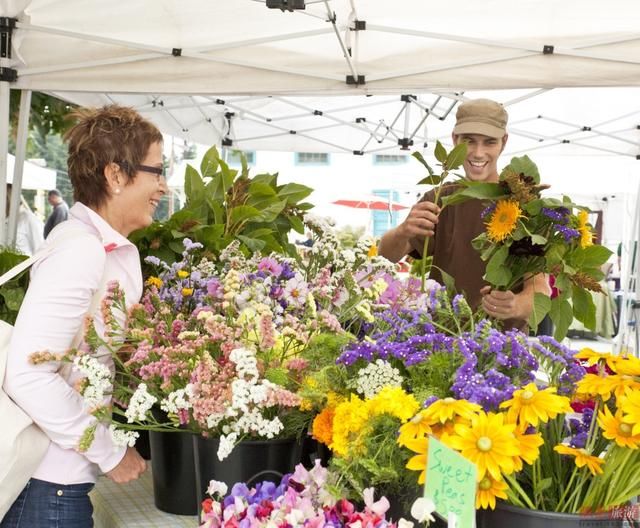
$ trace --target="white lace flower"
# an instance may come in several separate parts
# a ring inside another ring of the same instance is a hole
[[[179,389],[170,393],[161,401],[160,406],[163,411],[174,414],[181,410],[186,410],[191,408],[190,398],[193,394],[192,390],[194,385],[189,384],[183,389]]]
[[[109,426],[109,431],[111,435],[112,440],[115,446],[124,447],[124,446],[133,447],[135,444],[138,437],[139,439],[139,433],[135,431],[126,431],[121,429],[117,429],[113,424]]]
[[[148,412],[157,400],[157,398],[149,393],[145,383],[141,383],[137,388],[133,395],[125,412],[128,423],[132,423],[136,421],[145,421]]]
[[[356,382],[356,389],[358,393],[363,394],[365,398],[372,398],[386,386],[399,387],[402,385],[403,379],[398,369],[394,367],[388,362],[378,358],[376,361],[359,370]]]
[[[237,441],[238,437],[237,433],[231,433],[229,434],[220,436],[219,447],[217,453],[218,459],[221,461],[228,457],[234,448]]]

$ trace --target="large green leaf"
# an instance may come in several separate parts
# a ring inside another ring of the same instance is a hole
[[[434,154],[435,158],[442,164],[444,164],[447,158],[447,154],[446,150],[442,144],[438,141],[437,140],[434,152]]]
[[[551,299],[547,295],[537,292],[534,295],[533,304],[533,308],[531,314],[529,318],[529,326],[534,329],[537,328],[540,323],[550,310],[551,308]]]
[[[417,182],[417,185],[437,185],[441,183],[443,179],[442,176],[438,175],[429,175]]]
[[[233,208],[230,212],[230,224],[235,225],[246,220],[253,219],[257,219],[261,218],[261,211],[253,207],[245,205],[240,205]],[[231,226],[227,226],[228,229]]]
[[[259,252],[264,248],[266,243],[265,240],[251,238],[247,236],[241,235],[237,235],[237,238],[242,241],[251,252]]]
[[[311,194],[313,190],[309,187],[300,184],[294,183],[288,183],[278,188],[277,193],[279,198],[286,200],[286,202],[290,204],[294,204],[305,198]]]
[[[202,159],[200,168],[203,177],[213,177],[216,173],[218,169],[220,157],[218,152],[216,146],[212,146],[205,154]]]
[[[554,338],[559,341],[560,341],[566,337],[567,331],[573,320],[573,310],[571,304],[565,299],[558,297],[551,301],[551,308],[549,314],[554,326]]]
[[[467,154],[467,144],[463,141],[454,147],[449,153],[444,164],[447,170],[454,170],[458,168],[462,165],[466,158]]]
[[[593,245],[585,248],[578,248],[574,253],[572,260],[573,263],[578,266],[591,268],[600,266],[606,262],[612,253],[612,251],[605,247],[600,245]]]
[[[416,151],[412,153],[412,156],[420,162],[427,170],[430,176],[434,176],[434,172],[430,165],[428,164],[422,155],[422,154]]]
[[[273,222],[282,212],[287,205],[286,199],[279,201],[275,201],[262,208],[260,211],[260,216],[255,220],[262,222]]]
[[[522,174],[533,178],[536,184],[540,184],[540,175],[537,166],[526,154],[525,156],[512,158],[509,164],[502,170],[501,176],[510,169],[517,174]]]
[[[596,329],[596,308],[591,293],[578,286],[573,285],[573,296],[572,300],[573,308],[573,314],[579,321],[583,323],[585,327],[593,331]]]
[[[197,204],[204,200],[205,186],[203,181],[198,171],[189,164],[187,164],[185,175],[185,181],[184,188],[187,199],[187,205],[192,204]]]
[[[5,287],[0,290],[0,294],[4,299],[6,306],[11,310],[16,312],[20,309],[25,293],[24,289],[20,288],[21,287],[7,288]]]
[[[304,224],[301,219],[295,216],[290,216],[289,219],[292,229],[301,234],[303,234],[305,230],[304,225]]]
[[[511,278],[511,272],[504,264],[508,254],[508,246],[502,246],[492,255],[487,264],[484,279],[492,285],[498,287],[506,286]]]

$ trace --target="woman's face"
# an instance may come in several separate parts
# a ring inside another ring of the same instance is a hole
[[[142,169],[138,169],[134,179],[119,187],[120,192],[111,198],[115,214],[110,219],[115,229],[125,236],[129,235],[132,231],[146,227],[152,223],[154,213],[162,197],[167,191],[167,187],[165,177]],[[151,145],[145,158],[140,164],[144,166],[162,168],[162,143],[157,142]]]

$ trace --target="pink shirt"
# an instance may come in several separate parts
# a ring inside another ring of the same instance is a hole
[[[83,322],[95,292],[103,282],[118,280],[125,293],[128,305],[138,302],[142,292],[142,279],[139,253],[136,247],[114,229],[97,213],[80,203],[76,203],[70,210],[69,220],[58,225],[50,234],[46,241],[48,245],[67,230],[83,231],[62,241],[53,253],[34,265],[31,272],[31,282],[16,322],[10,346],[4,385],[7,393],[19,404],[46,433],[52,441],[43,461],[33,477],[42,480],[63,484],[95,482],[99,471],[107,472],[114,468],[124,456],[125,448],[114,446],[108,428],[101,425],[97,429],[94,441],[87,451],[80,453],[76,450],[83,432],[96,420],[89,413],[80,394],[72,386],[82,376],[72,371],[66,378],[57,372],[59,363],[50,363],[37,366],[29,364],[28,359],[33,352],[42,351],[62,352],[68,349]],[[99,308],[94,315],[97,331],[102,335],[104,328]],[[109,354],[101,354],[101,361],[113,369],[113,363]]]

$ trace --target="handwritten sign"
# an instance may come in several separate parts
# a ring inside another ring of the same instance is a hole
[[[474,463],[470,462],[457,452],[443,444],[433,437],[429,437],[427,470],[424,496],[433,499],[438,514],[444,519],[448,519],[451,512],[455,515],[455,525],[459,528],[472,528],[475,524],[475,505],[477,469]]]

